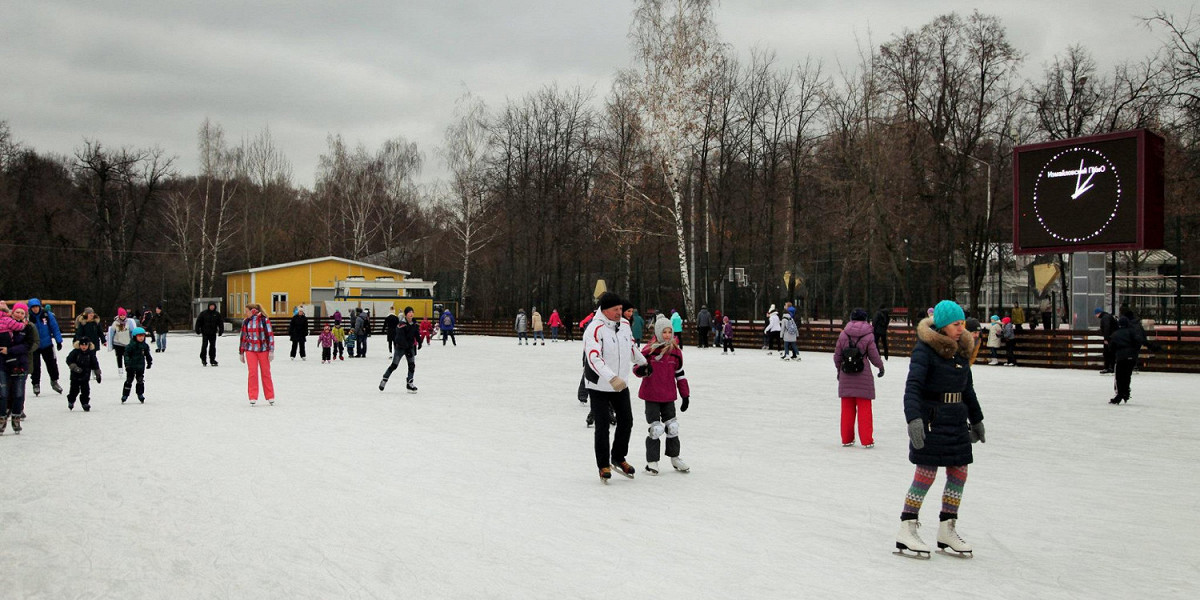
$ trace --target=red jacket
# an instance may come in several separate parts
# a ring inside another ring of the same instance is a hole
[[[556,309],[550,315],[548,323],[550,327],[562,327],[562,321]]]
[[[252,352],[270,352],[274,350],[274,337],[272,328],[269,320],[256,309],[242,323],[239,353]]]

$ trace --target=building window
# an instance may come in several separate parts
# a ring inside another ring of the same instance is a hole
[[[272,293],[272,305],[271,310],[273,314],[288,314],[289,309],[288,306],[288,293]]]
[[[249,294],[244,291],[241,295],[241,300],[240,304],[238,308],[238,314],[243,314],[245,311],[246,305],[250,303]]]

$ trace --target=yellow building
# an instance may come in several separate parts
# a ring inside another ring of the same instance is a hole
[[[226,280],[227,315],[233,316],[242,314],[246,305],[252,302],[260,303],[270,317],[289,317],[296,307],[303,307],[308,317],[327,316],[339,310],[345,315],[353,308],[370,309],[372,314],[382,315],[394,308],[399,315],[405,306],[412,306],[419,317],[432,315],[432,293],[436,283],[409,277],[409,272],[333,256],[318,258],[224,273]]]

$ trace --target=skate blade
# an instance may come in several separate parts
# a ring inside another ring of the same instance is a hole
[[[937,551],[940,555],[952,557],[960,559],[969,559],[973,558],[973,552],[971,551],[961,552],[955,551],[947,547],[948,548],[939,548]]]
[[[647,467],[646,469],[645,467],[645,473],[651,476],[657,476],[661,473],[659,471],[651,469]]]
[[[914,551],[906,548],[902,548],[893,552],[894,555],[900,556],[911,559],[920,560],[930,560],[931,556],[929,552],[924,552]]]
[[[682,473],[690,473],[690,468],[684,469],[680,469],[682,468],[675,467],[675,470]]]

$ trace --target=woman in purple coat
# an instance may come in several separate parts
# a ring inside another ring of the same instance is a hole
[[[836,344],[833,359],[837,369],[839,395],[841,399],[841,438],[843,447],[854,446],[854,425],[857,416],[860,440],[864,448],[874,447],[873,436],[872,401],[875,396],[874,376],[864,363],[868,361],[878,369],[878,376],[883,377],[885,369],[876,345],[872,326],[864,309],[856,308],[851,315],[851,319],[840,334]]]

